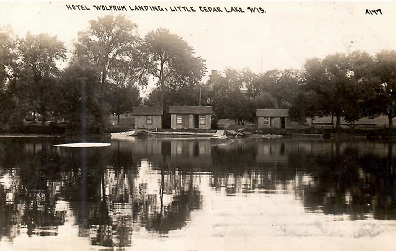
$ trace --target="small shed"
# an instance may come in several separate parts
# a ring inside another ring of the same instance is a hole
[[[285,128],[287,123],[289,123],[288,118],[289,117],[288,113],[288,109],[257,109],[256,112],[256,124],[257,128]]]
[[[211,129],[211,117],[213,113],[213,109],[212,106],[169,106],[169,112],[171,116],[171,129],[192,129],[194,128],[199,129]]]
[[[133,110],[132,115],[134,116],[135,120],[135,129],[149,129],[162,128],[162,119],[163,111],[162,107],[149,107],[141,106],[139,107],[134,107]]]

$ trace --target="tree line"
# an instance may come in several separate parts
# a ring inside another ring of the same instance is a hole
[[[336,129],[340,129],[341,118],[351,124],[364,117],[372,118],[383,115],[388,117],[389,128],[393,127],[393,119],[396,115],[396,50],[382,50],[373,56],[363,51],[355,51],[349,54],[341,53],[331,54],[322,59],[318,58],[307,59],[302,70],[271,70],[259,75],[255,74],[248,70],[238,72],[231,70],[227,70],[224,76],[212,77],[208,82],[212,89],[212,103],[215,107],[216,116],[232,118],[241,121],[245,120],[254,121],[254,111],[259,108],[284,108],[289,109],[289,115],[291,119],[303,124],[310,118],[326,116],[331,116],[335,118]]]
[[[84,133],[105,131],[108,124],[108,115],[113,114],[119,116],[131,112],[134,107],[142,104],[150,106],[163,106],[165,113],[163,121],[165,127],[169,126],[168,108],[172,105],[212,105],[215,113],[214,123],[221,118],[230,118],[242,123],[254,120],[256,108],[288,108],[292,119],[303,124],[307,117],[333,115],[336,119],[336,126],[340,127],[340,118],[352,123],[362,117],[388,116],[392,128],[392,118],[396,116],[395,105],[396,51],[381,51],[373,57],[365,52],[358,51],[348,54],[337,53],[322,59],[315,58],[307,60],[303,68],[298,70],[270,70],[257,75],[248,69],[241,70],[227,69],[223,72],[213,71],[207,81],[202,80],[207,71],[204,59],[195,55],[194,49],[181,37],[162,28],[150,32],[142,38],[138,33],[137,25],[122,15],[108,15],[90,21],[89,28],[78,33],[78,40],[69,51],[57,37],[46,34],[28,34],[21,38],[14,36],[11,30],[6,28],[0,31],[0,128],[7,131],[20,131],[24,126],[26,119],[40,120],[43,125],[48,121],[65,122],[69,131]],[[140,90],[147,87],[149,83],[154,83],[155,87],[145,98],[141,98]]]
[[[340,128],[340,121],[343,117],[347,122],[352,123],[363,117],[376,117],[380,115],[388,116],[389,128],[393,127],[392,119],[396,116],[395,110],[396,92],[396,51],[390,50],[384,50],[373,56],[363,51],[356,51],[349,54],[336,53],[328,56],[323,59],[310,59],[306,61],[302,75],[299,94],[293,103],[291,113],[292,117],[299,118],[328,115],[336,117],[336,128]]]
[[[159,90],[172,89],[182,86],[195,85],[200,81],[205,73],[205,65],[203,59],[194,55],[194,50],[180,37],[163,28],[151,32],[142,38],[137,34],[137,25],[121,15],[117,16],[108,15],[91,21],[88,29],[78,33],[78,40],[71,51],[66,49],[65,45],[55,36],[51,36],[45,33],[36,35],[28,33],[25,37],[19,38],[13,35],[10,29],[0,30],[0,129],[11,131],[19,131],[24,125],[26,118],[39,119],[43,125],[50,119],[60,122],[67,122],[70,131],[91,132],[102,132],[106,129],[109,114],[121,115],[130,112],[134,106],[141,104],[140,89],[153,80]],[[164,99],[161,95],[161,104]]]

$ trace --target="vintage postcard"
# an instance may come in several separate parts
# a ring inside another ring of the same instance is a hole
[[[76,1],[0,1],[0,250],[156,250],[179,251],[328,250],[396,250],[396,146],[396,2],[388,1]]]

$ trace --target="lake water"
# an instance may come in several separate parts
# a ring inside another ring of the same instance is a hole
[[[156,138],[124,140],[111,140],[111,146],[90,148],[71,148],[54,146],[68,142],[61,138],[0,138],[0,250],[234,250],[396,250],[396,184],[395,175],[396,147],[393,143],[358,140],[349,141],[313,139],[248,139],[219,141],[202,139],[160,139]]]

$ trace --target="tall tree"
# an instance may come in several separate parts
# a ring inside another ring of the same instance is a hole
[[[114,65],[118,70],[109,72],[109,89],[106,93],[106,100],[110,106],[111,112],[117,116],[117,124],[121,123],[120,122],[120,115],[132,112],[134,106],[138,106],[141,102],[139,87],[135,84],[140,81],[139,80],[137,75],[131,74],[131,70],[130,65],[126,64],[121,61],[116,61]]]
[[[107,122],[105,115],[108,113],[100,100],[101,96],[100,89],[101,84],[99,81],[98,74],[95,68],[86,61],[75,61],[65,69],[58,87],[59,91],[63,94],[59,98],[57,104],[57,112],[61,118],[68,122],[68,132],[75,134],[79,134],[83,138],[89,133],[100,133],[105,130]]]
[[[194,50],[187,42],[177,35],[171,33],[166,29],[161,28],[146,35],[143,46],[141,48],[146,60],[145,67],[149,76],[151,76],[156,80],[156,84],[159,88],[162,94],[161,97],[161,104],[164,105],[164,92],[166,91],[175,93],[182,88],[190,85],[192,86],[197,85],[202,78],[206,70],[204,60],[200,57],[194,56]]]
[[[122,15],[115,16],[111,15],[107,15],[96,20],[91,20],[89,29],[84,32],[80,32],[78,38],[78,42],[75,46],[74,59],[83,58],[88,62],[96,66],[99,76],[101,95],[101,99],[103,99],[111,81],[112,73],[119,71],[122,66],[124,72],[129,74],[133,80],[141,80],[141,84],[145,83],[141,69],[138,64],[139,60],[139,53],[136,48],[141,41],[137,34],[137,25],[132,22]],[[124,70],[127,66],[127,71]]]
[[[375,70],[374,70],[377,82],[377,97],[375,105],[380,108],[380,112],[388,117],[389,128],[393,128],[393,118],[396,117],[396,51],[392,50],[385,50],[376,54],[375,59]]]
[[[256,93],[256,97],[261,96],[265,93],[264,97],[266,96],[271,97],[276,102],[273,102],[273,108],[288,108],[291,104],[297,94],[299,79],[299,72],[294,70],[271,70],[266,72],[262,75],[257,78],[253,87],[254,89],[250,91]],[[263,108],[262,106],[258,108]]]
[[[42,123],[44,124],[46,120],[47,114],[51,109],[51,100],[54,96],[52,91],[54,82],[56,77],[59,76],[59,70],[57,64],[60,60],[64,60],[66,57],[66,49],[63,43],[54,36],[50,36],[44,33],[36,35],[28,33],[25,38],[20,40],[19,51],[21,59],[19,78],[18,84],[21,84],[25,87],[26,95],[32,111],[40,113],[42,117]]]
[[[349,84],[347,86],[349,100],[344,107],[344,117],[346,121],[353,122],[364,116],[372,117],[378,115],[378,110],[373,102],[376,98],[377,94],[376,93],[377,80],[374,73],[375,66],[373,57],[365,52],[359,51],[355,51],[348,55],[348,60],[349,68],[347,75]]]
[[[260,88],[258,85],[259,81],[257,81],[258,79],[258,75],[254,73],[248,68],[243,70],[242,69],[241,76],[242,74],[243,87],[246,91],[247,96],[251,99],[253,99],[258,95],[260,94]]]
[[[120,115],[125,114],[132,112],[134,106],[138,106],[141,102],[140,93],[138,88],[134,85],[111,85],[108,97],[108,102],[110,106],[111,112],[117,116],[117,124],[120,125]]]
[[[13,76],[14,71],[13,71],[17,60],[16,45],[16,39],[11,36],[12,32],[9,28],[8,29],[0,30],[0,89],[3,90],[7,81],[9,81]]]
[[[10,28],[0,30],[0,129],[3,129],[6,125],[8,126],[12,117],[16,114],[18,114],[18,110],[16,108],[17,102],[10,91],[11,82],[15,82],[15,75],[17,60],[18,56],[16,50],[16,38],[12,37],[12,32]]]
[[[312,119],[316,116],[321,116],[321,108],[320,96],[313,91],[309,91],[299,90],[299,91],[295,99],[292,103],[289,109],[289,115],[292,120],[300,123],[305,125],[307,117]]]
[[[314,59],[306,60],[304,79],[307,90],[313,90],[320,96],[322,113],[325,115],[331,115],[336,117],[336,129],[340,129],[342,117],[347,118],[351,121],[353,121],[359,118],[359,114],[352,114],[353,110],[353,102],[356,102],[356,96],[354,96],[355,92],[353,90],[352,79],[353,73],[350,64],[348,56],[344,54],[336,53],[338,54],[328,55],[324,60]]]
[[[243,75],[244,74],[232,69],[227,69],[225,72],[225,77],[217,73],[211,75],[208,83],[212,88],[212,103],[214,107],[214,111],[218,119],[225,118],[233,119],[239,124],[243,124],[245,120],[252,121],[254,112],[253,103],[251,99],[245,94],[243,89],[244,85],[244,79]]]
[[[364,116],[368,116],[372,117],[379,114],[378,106],[382,101],[377,97],[378,89],[377,78],[374,73],[375,65],[373,59],[367,52],[355,51],[350,54],[339,54],[328,55],[324,60],[316,59],[310,59],[306,61],[304,76],[304,85],[302,90],[309,91],[314,91],[319,97],[319,106],[320,114],[325,115],[331,115],[336,117],[336,128],[340,129],[341,118],[344,118],[347,122],[352,123]]]

